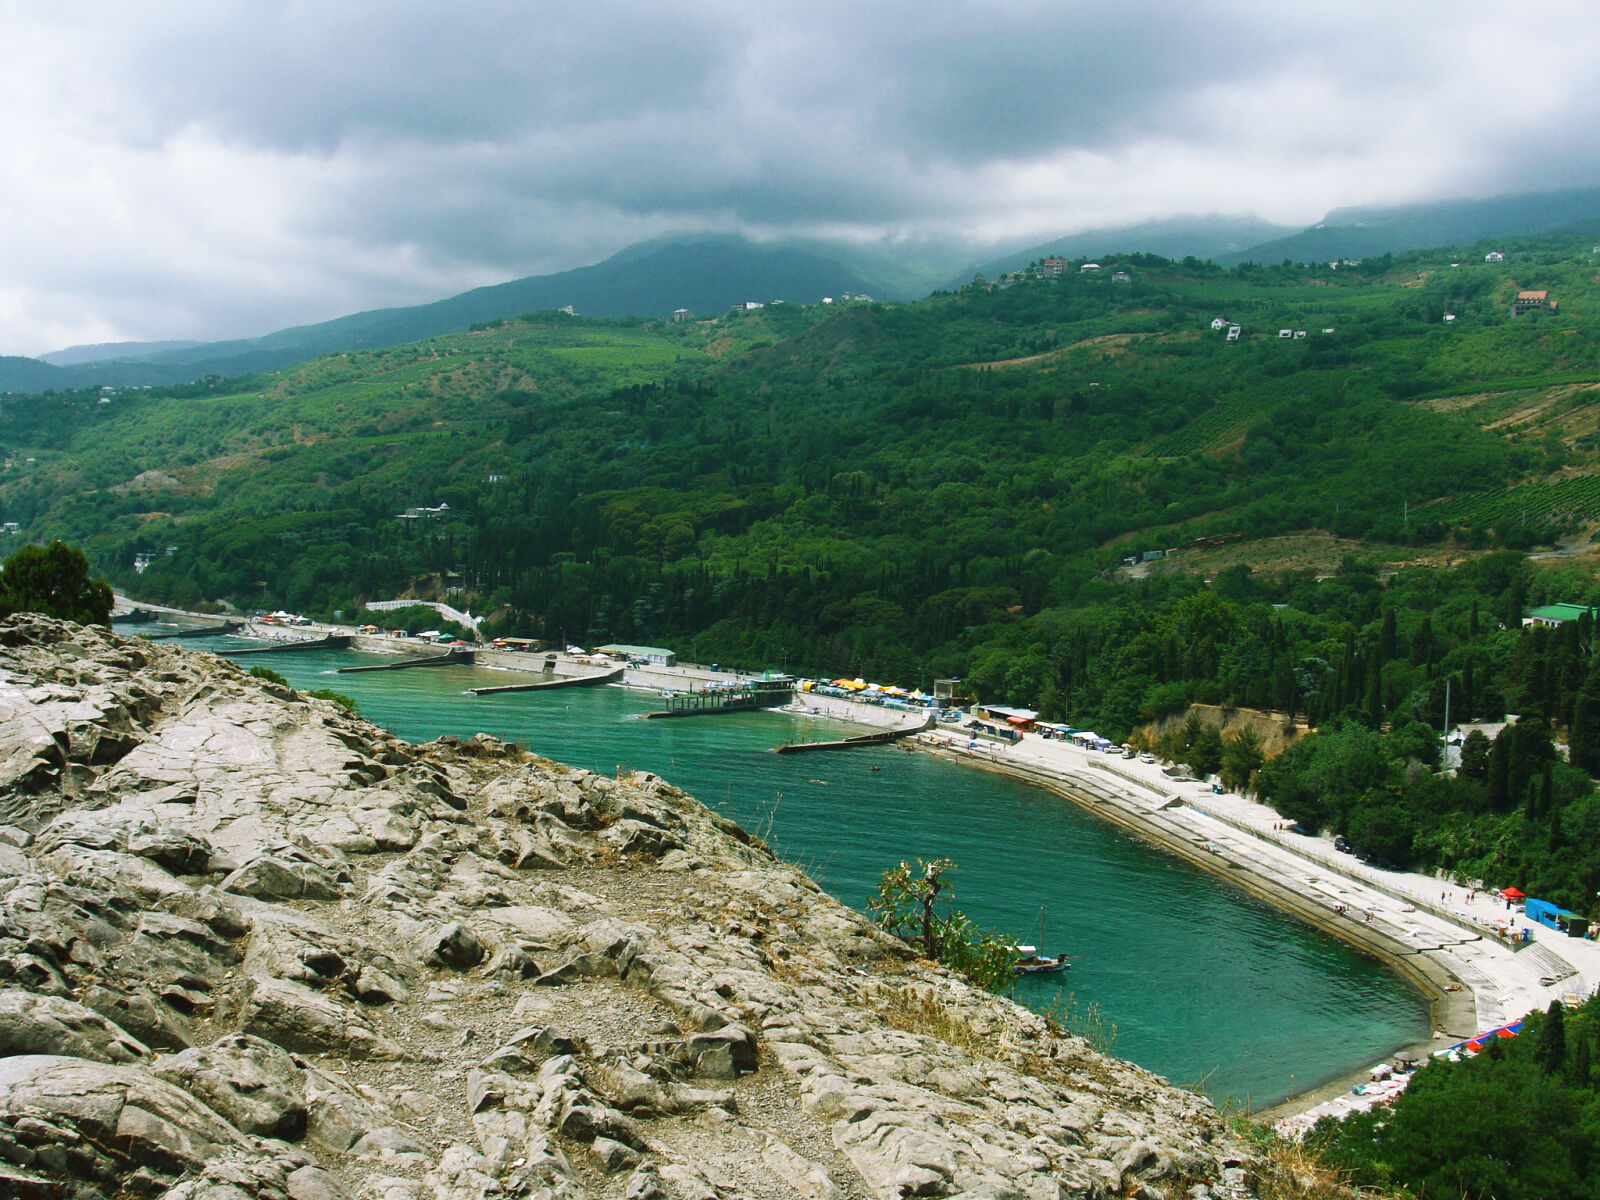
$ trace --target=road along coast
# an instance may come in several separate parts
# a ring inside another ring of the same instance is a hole
[[[1170,775],[1161,767],[1025,733],[1018,742],[975,741],[957,730],[938,730],[907,739],[904,745],[1038,785],[1384,962],[1429,1000],[1434,1039],[1408,1048],[1419,1057],[1546,1007],[1552,1000],[1588,995],[1600,982],[1600,946],[1535,925],[1531,941],[1512,943],[1501,931],[1528,928],[1500,897],[1414,873],[1377,870],[1334,848],[1330,838],[1290,833],[1281,815],[1242,796],[1214,793],[1200,781]],[[833,697],[805,698],[806,708],[822,716],[876,727],[913,720],[915,715]],[[1291,1098],[1260,1116],[1275,1119],[1305,1110],[1369,1077],[1364,1069]]]

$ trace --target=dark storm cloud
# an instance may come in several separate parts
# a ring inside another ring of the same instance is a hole
[[[13,67],[0,81],[0,187],[10,218],[0,228],[0,351],[37,351],[78,339],[238,335],[376,305],[414,302],[494,280],[579,265],[654,233],[696,229],[1018,239],[1187,211],[1255,212],[1285,222],[1311,222],[1332,206],[1571,185],[1597,177],[1588,132],[1600,110],[1590,12],[1571,0],[1515,11],[1480,2],[1296,6],[1254,0],[1213,7],[1162,0],[889,4],[736,2],[447,5],[415,2],[209,6],[82,3],[39,9],[3,1]]]

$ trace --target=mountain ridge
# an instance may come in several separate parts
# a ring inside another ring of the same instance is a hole
[[[462,331],[470,325],[570,305],[584,315],[620,319],[667,317],[680,307],[707,316],[744,301],[812,302],[848,291],[896,301],[966,285],[973,274],[955,265],[974,250],[969,242],[851,243],[806,238],[764,245],[738,235],[707,233],[668,236],[627,246],[600,262],[571,270],[488,285],[422,305],[375,309],[246,338],[209,343],[135,343],[70,347],[34,358],[0,358],[0,393],[185,383],[207,376],[235,376],[270,370],[331,353],[377,349]],[[1579,189],[1382,207],[1332,209],[1321,222],[1295,233],[1251,215],[1183,216],[1068,234],[1003,254],[970,259],[972,269],[992,278],[1053,254],[1070,258],[1149,253],[1176,260],[1191,256],[1227,266],[1245,262],[1316,262],[1477,243],[1485,238],[1594,231],[1600,237],[1600,189]]]
[[[1470,246],[1489,238],[1578,233],[1591,226],[1600,235],[1600,188],[1576,188],[1553,191],[1386,206],[1359,206],[1331,210],[1322,221],[1297,233],[1265,242],[1217,260],[1223,266],[1242,262],[1317,261],[1348,257],[1366,257],[1447,246]]]

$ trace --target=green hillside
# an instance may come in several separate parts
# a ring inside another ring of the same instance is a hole
[[[725,660],[913,677],[971,670],[984,646],[1085,601],[1126,554],[1227,534],[1249,544],[1304,529],[1391,547],[1527,547],[1594,524],[1592,383],[1600,383],[1599,292],[1589,246],[1549,239],[1510,246],[1504,264],[1422,254],[1340,269],[1185,266],[1147,256],[1125,259],[1131,283],[1101,273],[940,294],[914,305],[782,305],[687,323],[613,323],[546,313],[224,383],[115,395],[56,394],[4,406],[0,516],[33,537],[78,541],[115,584],[154,599],[331,611],[419,586],[456,587],[508,632],[681,643]],[[1559,310],[1511,316],[1514,293],[1537,285],[1559,299]],[[1209,328],[1216,315],[1242,324],[1239,342]],[[135,554],[177,548],[135,577]],[[399,520],[406,508],[444,505],[445,513]],[[1018,682],[1014,698],[1039,702],[1040,688]]]
[[[762,247],[738,238],[701,237],[631,248],[593,266],[482,287],[429,304],[362,312],[311,325],[288,328],[255,338],[197,344],[121,357],[97,354],[93,361],[55,366],[32,359],[0,359],[0,392],[188,382],[209,375],[231,377],[244,373],[273,370],[322,355],[383,348],[458,332],[473,323],[502,319],[525,311],[571,307],[584,316],[609,318],[666,317],[681,308],[712,315],[747,301],[813,302],[848,292],[882,296],[884,290],[872,280],[815,250],[791,247]]]
[[[1098,271],[967,288],[912,304],[771,305],[692,322],[607,322],[548,312],[250,377],[181,388],[44,395],[0,405],[0,516],[30,538],[75,541],[122,590],[152,601],[355,614],[367,599],[446,597],[489,617],[487,632],[674,646],[686,659],[876,678],[914,686],[961,675],[970,691],[1148,745],[1262,794],[1303,824],[1338,829],[1378,858],[1507,881],[1577,906],[1600,892],[1600,805],[1588,777],[1600,767],[1600,663],[1589,618],[1549,631],[1520,625],[1529,606],[1558,601],[1600,606],[1600,404],[1600,280],[1590,244],[1552,238],[1506,243],[1503,263],[1454,252],[1369,260],[1356,268],[1218,267],[1137,256]],[[1437,770],[1447,691],[1455,720],[1524,718],[1496,739],[1475,734],[1456,776]],[[1270,711],[1271,745],[1182,719],[1191,704]],[[1557,306],[1512,315],[1522,290],[1544,290]],[[1562,558],[1528,559],[1563,538]]]
[[[1358,207],[1334,210],[1316,225],[1294,234],[1259,243],[1242,251],[1218,254],[1218,261],[1227,264],[1238,262],[1324,261],[1349,257],[1365,257],[1447,245],[1472,246],[1484,239],[1520,238],[1540,234],[1600,235],[1600,190],[1590,188],[1384,207]]]
[[[1438,871],[1458,885],[1516,887],[1600,923],[1600,554],[1600,264],[1588,237],[1499,241],[1504,261],[1485,262],[1481,246],[1310,267],[1218,266],[1133,255],[1057,278],[1014,277],[905,304],[770,305],[688,322],[609,322],[545,311],[252,376],[179,388],[49,394],[0,404],[0,518],[29,538],[75,541],[118,587],[146,600],[355,614],[371,598],[446,597],[489,617],[487,632],[672,646],[687,659],[875,678],[912,687],[959,675],[967,692],[1125,739],[1259,797],[1301,827],[1339,832],[1370,862]],[[1572,1054],[1534,1021],[1533,1059],[1498,1051],[1458,1070],[1431,1067],[1383,1125],[1353,1120],[1328,1152],[1361,1183],[1436,1186],[1456,1178],[1433,1148],[1471,1112],[1558,1113],[1564,1131],[1595,1101],[1593,1006],[1575,1017]],[[1503,1180],[1538,1176],[1531,1194],[1592,1195],[1592,1129],[1529,1166],[1508,1159]],[[1562,602],[1580,614],[1552,628],[1522,623],[1534,606]],[[1484,1100],[1483,1079],[1532,1098],[1511,1110]],[[1448,723],[1471,729],[1446,752],[1439,733]],[[1516,316],[1522,291],[1547,293]]]

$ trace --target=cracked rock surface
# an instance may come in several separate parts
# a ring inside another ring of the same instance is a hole
[[[411,746],[333,706],[257,680],[222,660],[24,614],[0,620],[0,1194],[223,1200],[476,1200],[491,1197],[693,1200],[933,1197],[1224,1197],[1249,1195],[1253,1163],[1206,1100],[1097,1051],[1009,1001],[976,991],[837,902],[734,825],[654,775],[595,776],[484,737]]]

